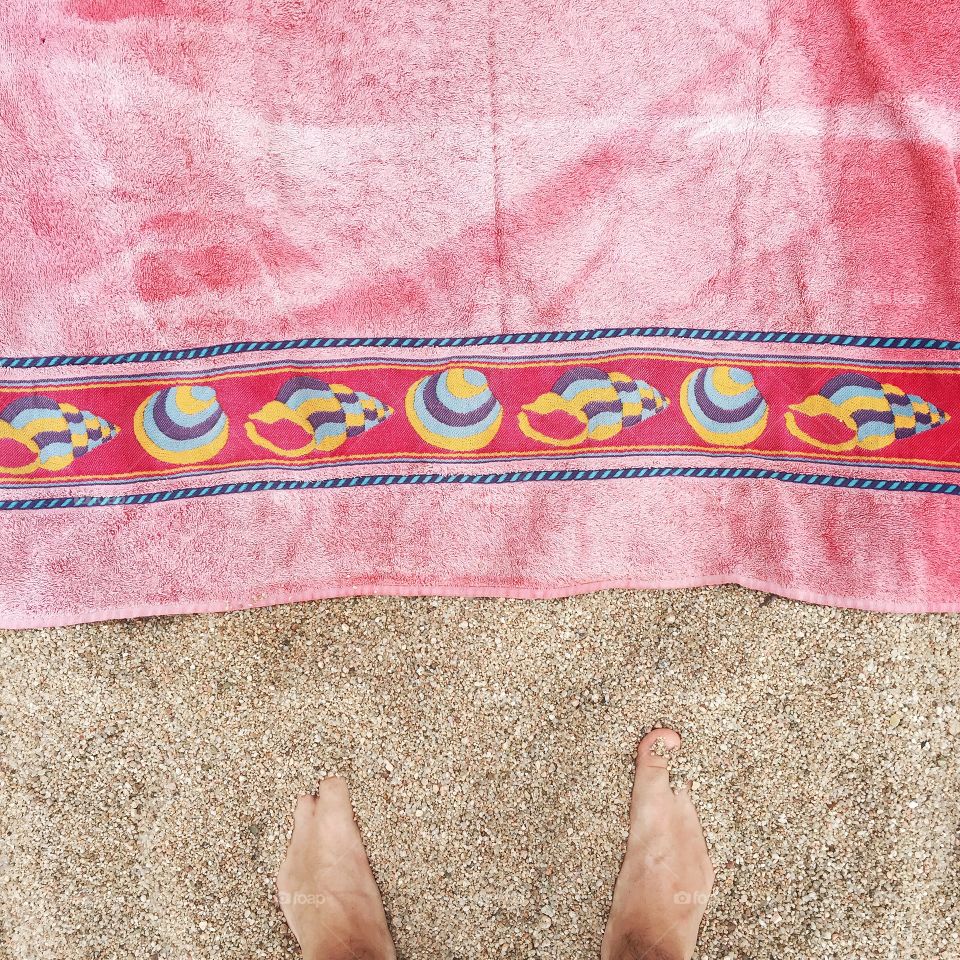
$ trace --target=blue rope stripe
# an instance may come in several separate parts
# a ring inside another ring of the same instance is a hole
[[[556,343],[626,337],[665,337],[698,340],[788,344],[808,344],[885,349],[922,349],[960,352],[960,342],[921,337],[874,337],[834,334],[773,331],[742,331],[648,326],[629,328],[606,328],[566,331],[491,334],[479,336],[418,338],[410,337],[345,337],[306,338],[277,341],[249,341],[173,350],[144,351],[98,356],[0,357],[0,368],[21,368],[75,365],[101,365],[192,360],[231,354],[298,349],[320,349],[378,347],[406,349]]]
[[[160,503],[182,499],[263,491],[312,490],[366,486],[433,484],[496,484],[538,481],[565,481],[661,478],[667,477],[725,479],[765,479],[806,485],[873,490],[960,495],[960,484],[926,481],[913,481],[835,476],[750,468],[672,467],[666,466],[589,470],[556,470],[520,471],[497,474],[427,474],[359,476],[300,481],[296,480],[258,481],[102,497],[86,497],[82,496],[0,501],[0,510],[28,510],[58,508],[122,506]]]

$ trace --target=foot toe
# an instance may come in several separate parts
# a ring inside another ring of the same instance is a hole
[[[316,798],[319,803],[334,805],[350,804],[349,791],[345,780],[339,776],[332,776],[326,778],[319,783],[316,792]]]
[[[309,832],[326,826],[353,824],[353,810],[346,782],[341,777],[331,777],[320,782],[315,793],[300,795],[294,811],[294,827]]]
[[[641,739],[638,745],[638,763],[666,767],[666,760],[653,751],[659,741],[664,749],[670,751],[677,749],[681,743],[681,737],[675,730],[668,728],[654,728]]]
[[[294,821],[295,825],[305,822],[316,813],[316,796],[312,794],[303,794],[298,798],[294,813]]]
[[[638,778],[641,774],[647,775],[654,780],[659,780],[663,778],[663,774],[657,771],[666,771],[668,765],[666,757],[661,755],[660,751],[674,751],[681,745],[681,736],[675,731],[668,728],[655,728],[645,735],[638,744],[636,761]]]
[[[637,803],[650,796],[671,791],[666,758],[655,751],[659,743],[665,750],[673,750],[680,746],[681,738],[677,732],[668,728],[656,728],[642,738],[637,748],[636,769],[632,801],[633,813],[637,808]]]

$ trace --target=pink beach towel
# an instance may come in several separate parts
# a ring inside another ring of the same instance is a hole
[[[808,3],[584,0],[381,0],[7,0],[0,16],[0,624],[23,627],[156,613],[213,610],[364,592],[542,597],[612,586],[671,587],[732,581],[798,598],[892,611],[960,610],[960,83],[959,4],[926,0],[812,0]]]

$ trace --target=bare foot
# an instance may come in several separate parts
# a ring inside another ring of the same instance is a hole
[[[278,894],[285,918],[301,947],[305,960],[394,960],[395,954],[380,896],[353,815],[347,787],[342,778],[334,777],[322,781],[315,796],[300,796],[294,815],[294,830],[290,845],[277,877]]]
[[[680,736],[670,729],[655,729],[640,740],[630,814],[630,826],[626,855],[615,886],[613,901],[601,949],[601,960],[690,960],[695,948],[699,925],[713,884],[714,874],[697,814],[687,789],[675,794],[670,787],[666,760],[651,751],[659,739],[667,750],[680,746]]]

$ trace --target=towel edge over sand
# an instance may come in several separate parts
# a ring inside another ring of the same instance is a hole
[[[681,580],[611,579],[553,589],[486,586],[442,586],[423,588],[404,584],[384,583],[362,587],[336,587],[285,592],[279,591],[239,604],[175,601],[138,606],[91,609],[82,613],[43,617],[0,614],[0,630],[51,629],[98,622],[162,616],[227,613],[310,601],[343,599],[364,596],[405,597],[457,597],[526,600],[553,600],[607,590],[673,590],[734,585],[801,602],[890,614],[935,614],[960,613],[960,600],[944,602],[889,602],[828,594],[786,586],[770,581],[731,576],[727,577],[699,577]]]

